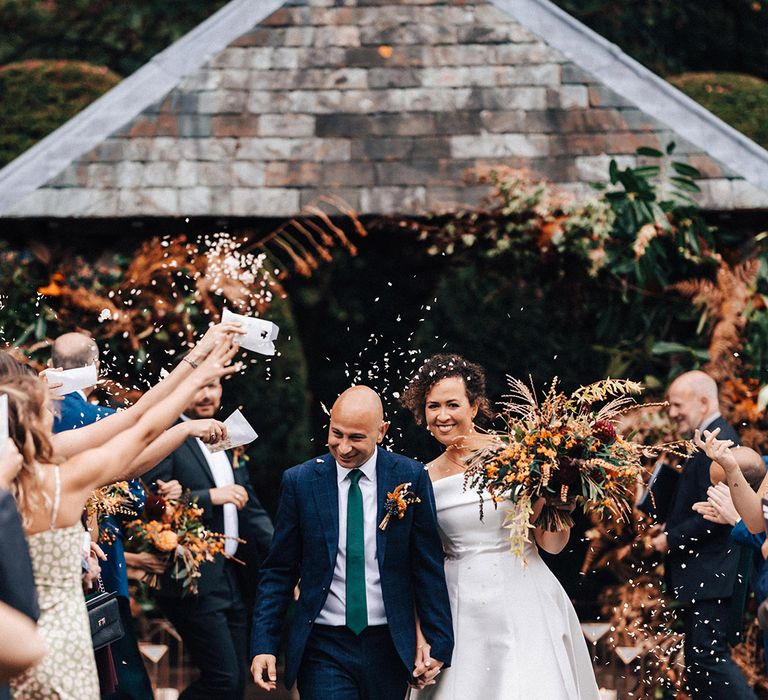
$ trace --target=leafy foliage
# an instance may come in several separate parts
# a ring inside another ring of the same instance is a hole
[[[727,73],[702,72],[698,73],[686,73],[668,78],[670,82],[733,127],[764,147],[768,147],[768,83],[763,79],[748,75],[736,73]]]
[[[765,3],[752,0],[716,0],[704,3],[691,0],[668,2],[661,0],[628,0],[619,4],[608,0],[555,0],[556,4],[623,49],[646,66],[663,75],[702,70],[734,71],[768,77],[765,36],[768,31],[768,8]]]
[[[0,42],[0,64],[33,59],[78,59],[105,66],[123,76],[130,74],[157,53],[208,17],[225,4],[226,0],[188,0],[182,3],[135,0],[129,3],[116,3],[109,0],[3,0],[0,4],[0,24],[4,29]]]
[[[4,165],[76,114],[94,100],[119,82],[119,76],[105,67],[101,67],[80,61],[58,60],[31,60],[0,67],[0,98],[6,107],[0,128],[0,166]]]

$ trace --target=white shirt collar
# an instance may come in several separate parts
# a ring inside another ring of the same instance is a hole
[[[81,390],[76,390],[74,393],[78,394],[83,400],[87,402],[89,400],[88,399],[85,393]]]
[[[376,478],[376,468],[378,447],[377,449],[376,447],[371,457],[363,464],[359,468],[367,479],[374,482]],[[352,470],[341,466],[336,462],[338,484],[341,484],[345,478],[347,478]]]
[[[710,426],[712,422],[721,417],[721,413],[717,411],[704,419],[698,428],[702,432]]]

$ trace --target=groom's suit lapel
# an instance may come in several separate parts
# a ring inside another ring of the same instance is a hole
[[[336,464],[332,456],[328,454],[315,465],[315,473],[313,481],[313,493],[317,509],[326,541],[331,567],[335,567],[338,546],[339,530],[338,486]]]
[[[390,453],[382,448],[377,448],[378,452],[377,459],[377,515],[376,519],[377,531],[377,557],[381,571],[383,568],[385,559],[387,539],[387,530],[382,531],[378,526],[382,521],[386,513],[385,508],[388,493],[393,491],[398,484],[398,476],[395,462]],[[394,524],[390,519],[390,527]]]

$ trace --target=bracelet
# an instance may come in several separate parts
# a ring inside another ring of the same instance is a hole
[[[199,364],[192,360],[188,357],[184,357],[183,359],[182,357],[182,361],[185,361],[193,367],[193,369],[197,369]]]

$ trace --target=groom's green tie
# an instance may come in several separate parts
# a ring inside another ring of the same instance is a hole
[[[354,469],[349,474],[350,484],[348,496],[347,513],[346,574],[346,626],[357,635],[368,626],[367,613],[365,573],[364,538],[364,523],[362,494],[358,483],[363,474],[360,469]]]

